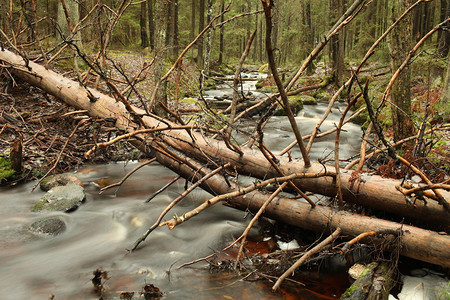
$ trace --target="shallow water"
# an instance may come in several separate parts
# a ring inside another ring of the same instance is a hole
[[[0,291],[1,299],[47,299],[49,295],[55,295],[55,299],[99,299],[92,291],[92,272],[99,267],[108,272],[110,279],[106,281],[106,288],[111,298],[118,298],[120,291],[140,291],[146,283],[152,283],[163,291],[168,299],[192,298],[205,299],[227,295],[235,299],[256,298],[282,298],[282,294],[271,294],[269,282],[244,282],[234,274],[209,272],[203,263],[177,271],[168,272],[171,268],[204,256],[221,249],[242,233],[249,220],[245,218],[245,213],[219,204],[171,231],[161,227],[154,231],[136,252],[128,253],[126,249],[131,248],[134,242],[155,220],[164,207],[183,190],[184,181],[180,181],[146,205],[145,199],[176,175],[160,165],[151,165],[140,170],[122,186],[115,196],[114,190],[99,195],[98,179],[118,180],[138,164],[132,163],[102,165],[76,172],[84,183],[88,194],[86,203],[73,213],[31,213],[30,209],[35,201],[44,194],[40,191],[30,192],[34,182],[13,188],[0,188],[1,205],[0,210]],[[59,216],[66,222],[67,230],[54,238],[29,232],[27,227],[34,221],[47,216]],[[314,293],[332,294],[339,295],[343,286],[335,283],[319,286],[322,280],[331,280],[328,275],[323,279],[316,273],[317,278],[310,282],[313,292],[293,286],[286,293],[303,293],[306,299],[315,299]],[[197,190],[167,215],[167,219],[190,209],[208,197],[207,193]]]
[[[185,181],[180,180],[149,203],[144,203],[149,196],[177,175],[164,167],[156,164],[145,167],[136,172],[122,187],[99,194],[99,187],[118,181],[138,164],[117,163],[90,167],[76,172],[85,185],[87,196],[86,202],[73,213],[33,213],[29,210],[44,193],[38,190],[31,192],[34,182],[10,188],[0,188],[0,299],[47,299],[51,294],[57,299],[99,299],[92,291],[93,271],[100,268],[108,272],[109,278],[105,284],[107,298],[118,299],[121,291],[141,291],[145,284],[150,283],[160,288],[165,294],[165,299],[209,299],[217,297],[228,299],[333,299],[339,296],[348,284],[348,280],[342,270],[330,271],[324,273],[302,272],[301,277],[306,286],[302,287],[288,283],[281,292],[274,294],[270,292],[271,283],[267,281],[250,282],[241,280],[236,274],[210,272],[204,262],[173,272],[174,267],[212,253],[225,247],[243,232],[249,221],[244,212],[220,205],[213,207],[171,231],[161,227],[153,232],[136,252],[131,253],[127,251],[156,219],[169,202],[183,192]],[[289,123],[285,117],[273,117],[266,127],[264,142],[276,154],[293,141]],[[27,228],[35,221],[48,216],[59,216],[65,221],[67,228],[62,234],[52,237],[31,233]],[[347,124],[341,138],[341,157],[349,157],[359,151],[361,131],[357,125]],[[296,119],[303,134],[309,134],[325,109],[326,103],[315,106],[307,106]],[[211,196],[200,190],[196,190],[165,216],[166,220],[175,215],[179,215],[193,208]],[[334,150],[334,135],[318,139],[311,151],[312,160],[325,157]],[[322,125],[322,132],[331,128],[338,122],[343,105],[337,104],[329,120]],[[240,126],[251,131],[256,120],[256,119],[241,121]],[[245,89],[254,90],[254,82],[246,83]],[[299,157],[298,146],[291,151],[292,156]],[[244,137],[237,136],[237,140],[244,141]],[[220,90],[215,92],[219,94],[225,91]]]

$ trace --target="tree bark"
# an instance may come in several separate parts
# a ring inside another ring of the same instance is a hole
[[[211,36],[212,34],[212,30],[213,29],[209,28],[206,33],[205,45],[205,49],[204,66],[204,74],[209,77],[210,69],[211,52],[212,44]],[[207,11],[207,22],[205,23],[209,24],[211,20],[212,16],[212,0],[208,0]]]
[[[155,24],[156,32],[155,41],[155,51],[156,57],[154,63],[153,71],[153,75],[156,81],[160,80],[164,74],[164,69],[166,54],[166,37],[167,33],[166,31],[167,27],[168,11],[168,7],[169,5],[167,1],[156,1],[154,6],[155,12]],[[149,108],[152,110],[159,116],[165,116],[166,112],[160,105],[159,102],[167,106],[167,101],[166,86],[167,81],[164,80],[157,88],[156,95],[154,103],[154,107]]]
[[[331,230],[340,227],[343,233],[352,237],[368,231],[378,231],[386,229],[396,230],[401,228],[404,234],[398,243],[400,253],[413,258],[448,267],[450,266],[450,237],[415,227],[369,217],[361,216],[319,205],[313,208],[307,203],[297,200],[285,198],[276,198],[266,209],[266,216],[303,228],[321,231],[327,228]],[[92,103],[85,88],[75,82],[30,61],[27,65],[22,58],[4,49],[0,54],[0,59],[10,66],[13,74],[57,97],[70,105],[80,109],[86,109],[90,115],[105,118],[110,117],[116,119],[115,127],[127,131],[133,131],[139,128],[123,104],[108,96],[94,90],[89,90],[97,100]],[[274,169],[260,153],[244,148],[242,155],[227,148],[223,142],[210,139],[198,133],[178,130],[170,130],[158,137],[169,147],[173,147],[187,156],[186,161],[212,161],[232,164],[234,169],[240,173],[260,178],[268,178],[278,176],[278,171]],[[406,203],[402,194],[395,189],[399,181],[384,179],[377,176],[368,176],[352,184],[350,180],[351,173],[341,172],[345,199],[391,212],[418,217],[430,222],[438,222],[447,228],[450,224],[447,211],[433,202],[424,205],[417,203],[415,208]],[[305,190],[309,190],[326,195],[335,195],[336,187],[332,176],[294,180],[295,184]],[[269,195],[258,191],[254,191],[246,195],[229,199],[230,205],[255,211],[266,201]],[[304,167],[302,161],[278,157],[280,169],[286,174],[317,173],[324,172],[325,166],[314,163],[307,171]],[[202,188],[214,194],[221,194],[240,189],[235,183],[230,182],[230,187],[222,175],[214,175],[203,183]],[[160,163],[187,177],[193,177],[193,171],[186,163],[182,163],[158,152],[152,152]],[[169,121],[163,123],[158,119],[144,115],[142,119],[149,128],[166,127]],[[148,148],[153,150],[160,141],[152,141],[150,136]],[[143,115],[143,110],[133,108],[136,113]],[[450,198],[449,192],[442,192],[446,199]],[[327,171],[333,173],[333,167],[326,166]],[[203,154],[208,153],[208,158]]]
[[[391,99],[394,105],[391,106],[394,134],[394,141],[399,141],[412,135],[413,127],[411,119],[411,96],[410,75],[411,71],[409,67],[406,67],[400,74],[397,79],[392,88],[391,95]],[[401,22],[392,30],[390,42],[391,66],[393,73],[401,65],[411,49],[411,16],[406,16],[404,20]],[[410,5],[409,0],[393,0],[392,17],[393,23]]]
[[[221,66],[223,62],[224,44],[224,26],[221,26],[219,32],[219,55],[218,62],[219,66]],[[221,10],[221,12],[224,11],[225,7],[225,0],[221,0],[221,6],[220,4]],[[224,22],[224,14],[221,14],[220,21],[221,23]]]
[[[153,12],[153,1],[151,0],[147,0],[148,10],[149,36],[149,45],[152,50],[154,50],[155,45],[154,34],[155,30]]]
[[[205,22],[204,18],[205,12],[205,0],[200,0],[199,9],[198,8],[199,14],[199,27],[198,32],[202,32],[203,28],[204,30]],[[203,45],[204,47],[203,39],[203,35],[198,41],[198,49],[197,62],[198,64],[202,64],[203,62]]]
[[[147,16],[148,16],[147,12],[147,8],[146,4],[147,4],[144,0],[143,2],[141,2],[140,19],[140,23],[141,43],[141,47],[145,48],[148,47],[149,43],[148,41],[147,26]]]

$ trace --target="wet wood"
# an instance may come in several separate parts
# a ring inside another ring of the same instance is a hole
[[[140,127],[122,103],[93,89],[88,92],[75,81],[65,78],[56,73],[30,61],[26,64],[22,58],[7,50],[0,51],[0,59],[13,66],[12,72],[21,78],[55,96],[72,106],[87,110],[91,116],[116,119],[115,126],[125,131],[132,132]],[[428,205],[420,201],[413,206],[407,202],[404,195],[396,188],[400,183],[400,181],[364,174],[352,179],[352,170],[340,170],[342,193],[344,200],[403,216],[416,218],[448,227],[450,226],[449,214],[436,201],[428,201]],[[222,141],[209,139],[203,135],[179,130],[169,131],[169,135],[161,136],[167,144],[189,156],[208,163],[211,158],[204,155],[205,152],[217,158],[222,164],[231,163],[236,172],[258,178],[277,177],[279,174],[259,151],[242,147],[242,155],[228,148]],[[319,178],[298,179],[293,182],[304,191],[308,191],[332,197],[338,192],[334,177],[321,177]],[[315,163],[309,168],[305,168],[303,160],[277,156],[279,167],[284,174],[301,173],[319,173],[326,169],[333,172],[333,167]],[[142,120],[149,128],[167,126],[170,122],[163,123],[158,119],[147,116],[143,116]],[[134,107],[133,112],[143,115],[144,111]],[[450,193],[443,191],[443,195],[446,200],[450,199]],[[97,100],[92,102],[92,96]]]
[[[435,232],[393,222],[358,215],[321,206],[313,208],[306,202],[285,198],[277,198],[268,205],[265,212],[266,216],[300,227],[317,231],[334,230],[340,226],[343,235],[354,237],[364,232],[373,231],[402,229],[404,234],[395,246],[399,248],[401,254],[417,259],[447,267],[450,267],[450,239],[448,235],[441,235]],[[0,53],[0,60],[11,66],[10,70],[15,75],[57,97],[68,104],[79,109],[86,109],[91,116],[116,119],[115,127],[130,132],[140,128],[123,104],[111,97],[92,89],[88,91],[77,83],[30,61],[26,62],[19,56],[3,49]],[[403,194],[396,189],[399,181],[364,174],[353,181],[351,171],[341,170],[342,190],[344,200],[402,215],[421,219],[448,227],[450,223],[449,215],[436,201],[428,201],[428,205],[417,203],[415,207],[407,203]],[[222,165],[230,163],[237,172],[259,178],[267,178],[279,176],[279,172],[270,165],[263,155],[255,150],[244,148],[242,155],[230,149],[221,141],[213,140],[199,134],[182,130],[170,130],[168,135],[158,135],[167,146],[177,149],[189,159],[194,159],[200,163],[211,162],[211,158]],[[326,177],[295,179],[294,183],[302,189],[329,196],[336,195],[335,179],[331,176]],[[335,168],[312,162],[311,168],[305,168],[302,160],[278,157],[279,167],[284,174],[301,173],[320,173],[326,169],[331,173]],[[254,191],[246,195],[232,198],[228,203],[235,207],[256,212],[267,199],[268,195],[258,191]],[[222,175],[216,174],[201,184],[204,189],[214,194],[221,194],[240,189],[231,181],[229,185]],[[185,177],[191,177],[194,173],[190,167],[157,152],[153,154],[159,162]],[[170,122],[144,115],[143,111],[133,107],[134,112],[142,117],[142,121],[150,128],[177,126]],[[157,142],[148,137],[148,147]],[[448,192],[442,191],[444,199],[450,199]],[[146,146],[140,149],[145,151]],[[203,154],[208,153],[208,157]]]

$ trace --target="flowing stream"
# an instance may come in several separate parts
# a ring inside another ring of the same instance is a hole
[[[313,271],[302,273],[304,286],[286,284],[281,293],[270,293],[271,282],[265,281],[244,281],[234,273],[209,271],[205,262],[175,271],[174,267],[207,255],[226,246],[242,233],[249,221],[244,212],[220,205],[213,207],[171,231],[161,227],[154,231],[136,252],[131,253],[127,251],[156,219],[167,204],[184,190],[184,180],[180,180],[150,202],[144,203],[148,197],[177,175],[163,166],[155,164],[140,169],[117,190],[113,188],[99,195],[99,187],[119,181],[125,174],[138,165],[134,162],[93,166],[78,170],[75,174],[84,182],[88,200],[73,213],[33,213],[29,210],[44,193],[38,190],[30,192],[35,182],[12,187],[0,187],[0,299],[47,299],[52,295],[57,299],[99,299],[92,291],[93,271],[100,268],[108,272],[109,278],[105,281],[106,299],[119,299],[120,292],[136,292],[134,299],[141,299],[138,293],[147,284],[153,284],[166,294],[164,299],[211,299],[216,297],[230,299],[332,299],[339,296],[349,283],[343,270],[329,270],[324,274]],[[273,117],[265,129],[265,143],[276,154],[293,141],[291,130],[287,117]],[[66,231],[56,236],[40,235],[27,230],[34,221],[51,216],[58,216],[66,223]],[[356,124],[347,124],[341,138],[341,157],[349,157],[359,151],[361,131]],[[325,109],[326,103],[315,106],[306,106],[296,118],[303,135],[309,134]],[[197,189],[170,212],[166,218],[188,211],[209,197],[207,193]],[[317,140],[311,152],[311,159],[324,158],[334,150],[334,134]],[[321,127],[322,132],[332,128],[338,121],[344,105],[337,104],[328,120]],[[223,94],[231,91],[224,86],[208,94]],[[242,128],[254,126],[255,119],[240,122]],[[253,90],[255,82],[245,82],[244,89]],[[299,157],[298,147],[294,147],[291,154]]]

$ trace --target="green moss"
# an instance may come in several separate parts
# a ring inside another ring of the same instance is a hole
[[[277,87],[275,86],[267,86],[263,87],[257,90],[264,93],[273,93],[278,91]]]
[[[215,89],[216,87],[216,81],[213,79],[209,79],[205,81],[205,89]]]
[[[263,73],[267,73],[268,71],[268,64],[265,64],[261,66],[260,67],[258,70],[258,72]]]
[[[36,212],[40,211],[44,209],[46,204],[47,204],[47,201],[43,200],[36,202],[34,206],[33,206],[31,210],[32,212]]]
[[[346,290],[342,296],[342,298],[349,298],[359,287],[355,284],[352,285]]]
[[[12,178],[15,174],[16,173],[12,168],[12,166],[11,161],[9,157],[4,157],[0,156],[0,182],[5,180],[5,181]]]
[[[197,99],[193,98],[184,98],[179,101],[181,101],[188,104],[195,104],[197,103]]]

